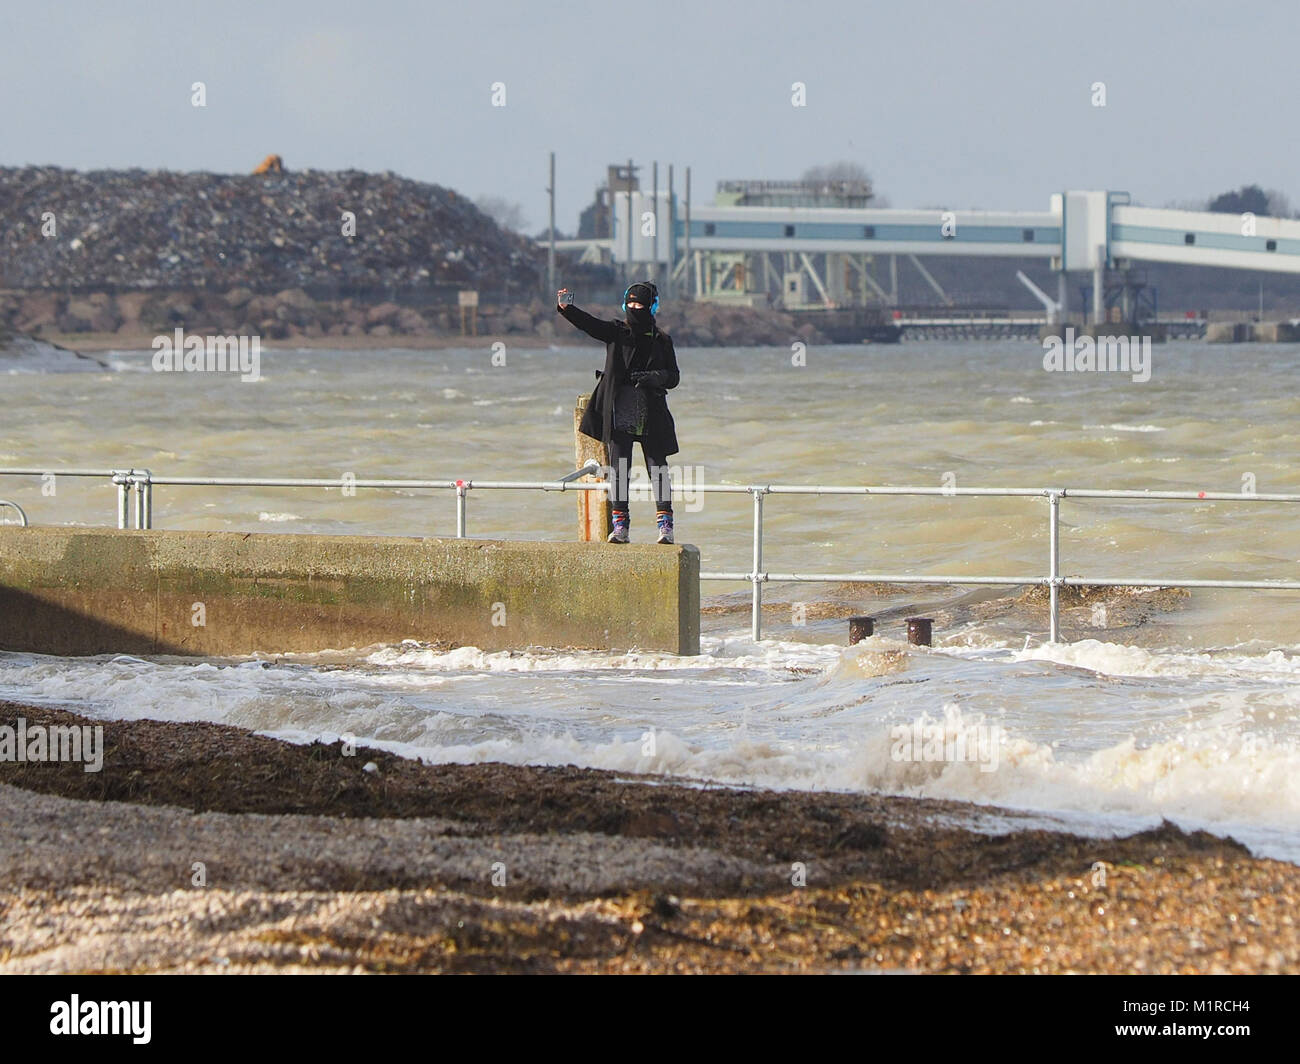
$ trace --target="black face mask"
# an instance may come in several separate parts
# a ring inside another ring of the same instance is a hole
[[[654,319],[649,309],[644,307],[638,309],[629,306],[626,310],[625,315],[627,323],[634,329],[638,331],[648,331],[653,324]]]

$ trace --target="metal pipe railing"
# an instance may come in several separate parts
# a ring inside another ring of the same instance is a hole
[[[1060,585],[1059,558],[1059,513],[1060,493],[1054,491],[1048,493],[1049,509],[1049,642],[1054,644],[1059,642],[1059,589]]]
[[[1049,640],[1060,642],[1060,587],[1117,586],[1300,591],[1300,580],[1169,579],[1146,577],[1091,577],[1062,575],[1060,556],[1060,503],[1068,499],[1197,502],[1255,502],[1300,503],[1300,494],[1279,494],[1049,488],[971,488],[916,486],[791,485],[710,484],[674,487],[674,493],[750,494],[753,501],[752,568],[748,571],[701,572],[700,579],[751,583],[751,629],[754,640],[762,639],[763,583],[861,583],[951,586],[1042,586],[1049,589]],[[769,495],[823,495],[1014,498],[1046,498],[1048,502],[1048,575],[970,575],[901,573],[769,572],[763,570],[763,530],[764,498]],[[468,493],[477,490],[607,491],[608,482],[575,483],[576,478],[601,471],[593,461],[553,482],[393,479],[157,476],[146,470],[0,468],[0,476],[46,476],[107,478],[116,486],[118,528],[151,529],[153,485],[211,487],[353,488],[454,490],[456,494],[456,536],[466,537]],[[27,524],[27,516],[15,503],[0,503],[15,506]]]
[[[753,528],[753,565],[750,577],[752,584],[751,624],[753,632],[761,633],[762,583],[769,578],[762,570],[763,527],[762,529],[764,488],[753,488],[754,523]]]
[[[457,538],[466,538],[466,510],[468,482],[456,481],[457,497]]]
[[[117,528],[124,529],[129,527],[130,508],[128,495],[130,480],[130,471],[117,471],[112,474],[112,481],[117,487]]]

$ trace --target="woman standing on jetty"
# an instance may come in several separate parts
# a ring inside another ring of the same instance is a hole
[[[571,324],[607,345],[605,369],[597,372],[598,382],[578,428],[583,434],[605,443],[612,480],[611,495],[613,530],[607,539],[612,543],[628,543],[630,526],[628,492],[633,443],[639,441],[656,498],[658,544],[674,543],[671,483],[667,457],[679,451],[674,422],[666,402],[666,391],[679,385],[680,375],[671,337],[657,328],[654,317],[660,304],[655,284],[643,282],[631,285],[624,294],[624,321],[599,319],[576,307],[567,288],[557,293],[557,309]]]

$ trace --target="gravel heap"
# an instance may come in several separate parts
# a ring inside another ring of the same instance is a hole
[[[7,223],[0,232],[0,286],[16,289],[115,290],[138,289],[249,288],[262,293],[297,287],[318,291],[458,285],[483,288],[539,283],[539,254],[528,239],[500,228],[490,217],[450,189],[385,173],[306,171],[261,176],[131,170],[75,171],[52,167],[0,168],[0,213]],[[355,236],[342,236],[344,211],[355,214]],[[46,236],[43,215],[52,211],[57,231]]]
[[[868,794],[738,790],[658,777],[643,778],[570,766],[426,765],[369,747],[349,757],[341,743],[292,744],[216,724],[95,720],[103,729],[103,771],[87,774],[79,762],[0,762],[0,974],[79,971],[666,972],[916,971],[921,972],[1295,972],[1300,970],[1300,867],[1254,857],[1234,841],[1164,825],[1126,838],[1083,837],[1034,829],[1031,815],[952,802]],[[76,726],[91,722],[68,711],[0,702],[0,725]]]

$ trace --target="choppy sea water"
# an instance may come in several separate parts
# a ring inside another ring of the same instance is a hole
[[[697,659],[658,654],[448,651],[409,644],[243,663],[0,655],[0,697],[78,707],[92,716],[220,721],[295,739],[344,735],[428,760],[574,764],[783,788],[833,788],[952,798],[1035,811],[1046,824],[1102,834],[1170,820],[1233,834],[1259,854],[1300,861],[1300,592],[1108,590],[1066,609],[1066,645],[1047,646],[1043,602],[1026,590],[769,585],[764,640],[752,643],[745,586],[705,584],[704,653]],[[795,367],[788,348],[680,351],[684,382],[670,397],[682,442],[683,475],[708,483],[896,484],[1298,492],[1295,351],[1285,346],[1157,345],[1149,383],[1111,374],[1046,374],[1038,344],[1011,342],[815,348]],[[6,374],[0,466],[136,466],[161,474],[550,480],[573,465],[573,397],[590,387],[601,349],[506,349],[505,368],[483,347],[449,351],[263,352],[262,379],[150,372],[147,352],[114,352],[111,372]],[[821,572],[1044,573],[1048,546],[1043,499],[768,497],[765,506],[765,569]],[[1292,505],[1259,503],[1066,502],[1062,511],[1062,570],[1069,576],[1295,579],[1300,548]],[[442,492],[156,488],[155,527],[436,535],[454,532],[454,497]],[[749,568],[751,500],[707,494],[678,504],[678,540],[699,545],[706,571]],[[563,539],[573,536],[573,495],[470,492],[470,535]],[[35,523],[109,524],[115,519],[110,486],[61,480],[52,499],[35,479],[0,479],[0,496],[20,501]],[[879,637],[848,649],[841,606],[881,617]],[[935,648],[903,644],[901,618],[914,612],[936,617]],[[653,504],[633,499],[633,539],[649,536]]]

